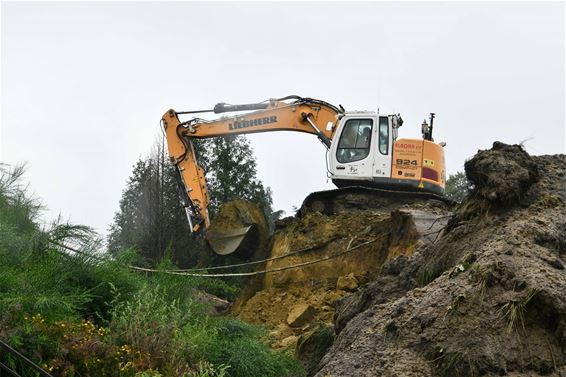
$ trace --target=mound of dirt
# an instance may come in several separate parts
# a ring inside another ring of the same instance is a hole
[[[319,364],[317,376],[493,376],[497,375],[530,376],[547,375],[566,376],[566,205],[566,155],[530,156],[519,147],[496,143],[491,150],[481,151],[466,164],[466,173],[475,185],[474,191],[456,211],[442,235],[434,242],[421,245],[413,255],[401,255],[384,263],[380,276],[360,290],[337,300],[334,321],[338,338]]]
[[[474,186],[471,196],[476,200],[484,199],[499,205],[512,204],[522,199],[529,187],[539,179],[538,165],[520,145],[509,145],[499,142],[494,142],[492,149],[480,151],[471,159],[465,162],[466,177]]]

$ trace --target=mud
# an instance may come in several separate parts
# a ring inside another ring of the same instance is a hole
[[[529,156],[521,147],[495,143],[492,149],[480,152],[466,163],[466,174],[475,186],[471,194],[455,212],[443,232],[434,239],[419,245],[414,253],[401,253],[397,258],[387,258],[378,276],[357,292],[345,295],[336,301],[334,321],[337,338],[317,367],[317,376],[531,376],[566,376],[566,208],[566,156]]]

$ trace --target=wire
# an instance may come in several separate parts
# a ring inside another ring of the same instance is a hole
[[[380,239],[384,238],[389,235],[382,235],[382,236],[352,247],[348,245],[347,249],[341,252],[314,260],[293,265],[270,269],[266,269],[258,271],[238,273],[207,274],[186,272],[182,270],[162,270],[147,268],[131,265],[124,265],[128,268],[137,271],[146,272],[161,273],[175,275],[194,277],[223,277],[246,276],[252,276],[275,272],[279,272],[291,269],[303,267],[339,257],[365,246],[375,242]],[[85,253],[81,251],[55,241],[48,240],[53,244],[78,254],[87,256],[96,260],[108,262],[114,260]],[[270,260],[282,259],[308,250],[318,248],[318,247],[300,249],[282,256],[275,257],[262,261],[250,262],[242,264],[229,266],[222,266],[225,268],[237,266],[250,265],[256,264]],[[327,242],[329,243],[336,239],[335,238]],[[216,269],[214,267],[209,269]]]
[[[373,243],[387,235],[382,236],[347,249],[341,252],[321,258],[315,260],[282,267],[251,272],[237,273],[211,274],[199,274],[183,272],[179,272],[172,270],[158,270],[131,266],[129,267],[139,271],[148,272],[153,272],[194,277],[225,277],[252,276],[284,271],[286,270],[298,268],[318,263],[339,257],[347,254],[362,247]]]
[[[243,263],[223,266],[218,266],[205,268],[189,269],[182,269],[170,270],[168,271],[183,272],[189,272],[204,271],[224,269],[253,265],[259,264],[271,261],[285,258],[302,253],[306,251],[314,250],[319,249],[327,245],[334,240],[338,239],[338,237],[335,237],[320,245],[307,247],[282,255],[261,260]]]

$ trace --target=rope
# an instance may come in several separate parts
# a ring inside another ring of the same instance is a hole
[[[285,258],[301,253],[312,250],[316,250],[325,246],[329,243],[339,238],[335,237],[322,244],[314,246],[307,247],[282,255],[261,260],[243,263],[222,266],[218,266],[205,268],[183,269],[168,270],[168,271],[181,272],[189,272],[204,271],[224,269],[253,265],[260,264],[271,261]]]
[[[364,246],[375,242],[385,236],[382,236],[347,249],[341,252],[321,258],[315,260],[282,267],[251,272],[215,274],[199,274],[183,272],[179,272],[174,270],[159,270],[130,266],[129,267],[137,271],[162,273],[175,275],[195,277],[223,277],[254,276],[268,273],[279,272],[291,269],[303,267],[339,257],[358,249]]]
[[[182,270],[160,270],[130,265],[125,266],[135,271],[161,273],[184,276],[197,277],[227,277],[248,276],[252,276],[275,272],[279,272],[291,269],[298,268],[318,263],[345,255],[364,246],[368,245],[388,236],[384,235],[379,237],[352,247],[349,244],[347,249],[341,252],[311,261],[300,263],[294,265],[251,272],[214,274],[209,274],[185,272]],[[81,251],[57,242],[49,241],[55,245],[71,251],[80,254],[102,261],[112,261],[109,259],[87,254]],[[255,264],[262,263],[267,261],[280,259],[294,255],[307,250],[317,248],[316,247],[302,249],[280,256],[266,259],[266,260],[247,263],[250,264]],[[224,268],[228,268],[230,266],[223,266]],[[246,263],[242,263],[241,265],[246,265]],[[235,267],[239,265],[231,265]]]
[[[162,270],[160,271],[177,272],[192,272],[225,269],[247,266],[265,263],[270,261],[282,259],[296,255],[304,252],[321,248],[325,246],[329,243],[339,238],[335,237],[322,244],[303,248],[283,255],[250,262],[229,265],[204,268],[186,269],[182,269]],[[109,258],[100,257],[95,255],[89,254],[52,240],[49,240],[50,243],[73,252],[99,261],[108,262],[113,260]],[[127,267],[135,269],[141,269],[142,267],[128,265]]]

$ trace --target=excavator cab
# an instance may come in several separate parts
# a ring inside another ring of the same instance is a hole
[[[336,131],[337,141],[333,142],[329,150],[328,159],[329,172],[333,181],[338,187],[355,186],[371,186],[392,190],[423,191],[443,194],[445,185],[444,154],[441,145],[433,143],[431,139],[432,130],[429,125],[422,139],[397,139],[397,131],[403,122],[399,115],[382,115],[371,112],[364,113],[346,113],[339,123]]]
[[[343,117],[337,130],[338,140],[332,144],[329,154],[329,165],[333,180],[339,181],[350,185],[367,181],[368,177],[377,178],[388,175],[391,164],[390,152],[391,148],[391,141],[388,117],[381,117],[373,113],[347,115]]]

